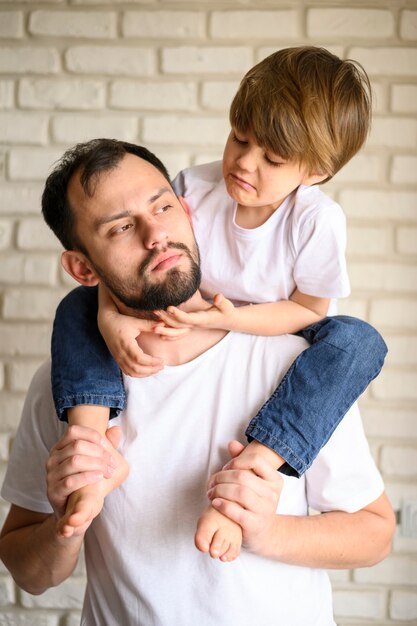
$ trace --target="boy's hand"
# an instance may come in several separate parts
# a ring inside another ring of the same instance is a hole
[[[100,330],[112,355],[117,362],[122,371],[129,376],[138,377],[144,377],[152,375],[156,373],[162,369],[164,365],[162,359],[145,354],[138,344],[136,338],[143,332],[153,332],[156,322],[149,320],[144,320],[124,315],[114,312],[109,312],[100,318]]]
[[[213,305],[209,308],[203,311],[187,313],[176,307],[171,306],[167,308],[167,311],[154,311],[167,326],[177,329],[189,329],[194,327],[212,329],[218,329],[231,330],[233,325],[234,318],[236,310],[232,302],[224,297],[222,294],[215,294],[213,301]]]

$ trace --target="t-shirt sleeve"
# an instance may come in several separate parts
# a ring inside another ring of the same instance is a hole
[[[370,452],[357,405],[355,404],[348,412],[334,432],[328,443],[324,446],[310,468],[305,473],[306,478],[307,494],[309,506],[320,512],[339,510],[349,512],[355,512],[377,499],[382,493],[384,489],[383,481]]]
[[[16,437],[14,441],[1,493],[2,497],[9,502],[26,509],[42,513],[51,513],[52,509],[48,500],[46,490],[46,470],[45,465],[52,447],[65,431],[66,425],[59,421],[55,413],[51,390],[50,377],[50,362],[41,366],[34,376],[27,395]]]
[[[332,203],[332,204],[310,212],[299,221],[295,245],[296,249],[296,258],[294,268],[294,279],[298,289],[307,295],[325,298],[334,298],[347,297],[350,292],[349,278],[347,272],[345,255],[346,243],[346,219],[339,205]]]

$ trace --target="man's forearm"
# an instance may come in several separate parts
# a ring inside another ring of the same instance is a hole
[[[289,564],[328,569],[348,569],[373,565],[389,555],[395,523],[391,508],[384,495],[376,501],[377,505],[373,510],[373,505],[354,513],[339,512],[339,511],[304,517],[277,515],[275,528],[264,548],[259,551],[263,556],[276,559]]]
[[[78,536],[67,539],[59,536],[56,531],[56,518],[51,514],[42,522],[18,528],[4,534],[0,540],[0,556],[19,587],[32,594],[37,595],[49,588],[57,585],[66,579],[73,571],[77,562],[83,541],[83,536]]]

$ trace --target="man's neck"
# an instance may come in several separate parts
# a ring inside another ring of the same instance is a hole
[[[192,360],[208,350],[222,339],[228,332],[224,330],[218,330],[193,328],[185,335],[175,340],[167,340],[156,334],[142,332],[137,339],[140,348],[148,355],[162,358],[165,364],[171,366],[180,365]],[[198,290],[190,299],[177,307],[187,312],[203,311],[211,306],[208,302],[203,299]],[[143,316],[137,312],[120,308],[120,312],[138,317]]]

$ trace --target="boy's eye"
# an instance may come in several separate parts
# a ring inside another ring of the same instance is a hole
[[[244,140],[237,137],[236,134],[233,134],[232,139],[234,142],[240,145],[246,145],[248,142]]]
[[[274,167],[279,167],[284,165],[285,163],[281,161],[275,161],[273,160],[265,154],[265,157],[264,157],[268,164],[269,164]]]

